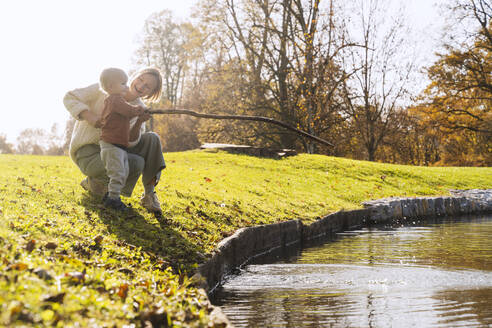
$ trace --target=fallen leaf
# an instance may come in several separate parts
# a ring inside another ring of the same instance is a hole
[[[99,235],[98,236],[94,238],[94,240],[97,246],[98,244],[98,246],[102,243],[103,237],[104,236]]]
[[[105,287],[99,286],[101,287],[97,287],[96,289],[99,293],[103,294],[101,293],[106,293],[107,291]]]
[[[32,314],[25,309],[24,309],[16,316],[16,320],[21,321],[32,324],[36,321],[35,320],[33,314]],[[16,321],[11,318],[10,320],[12,321]]]
[[[16,302],[16,304],[11,308],[10,315],[10,321],[13,322],[17,320],[26,322],[30,323],[34,323],[34,318],[32,314],[27,311],[24,307],[24,304],[20,302]]]
[[[34,275],[35,274],[40,278],[46,280],[50,280],[54,278],[45,270],[40,268],[38,268],[33,271]]]
[[[91,253],[89,249],[86,248],[83,244],[79,243],[72,245],[72,249],[79,254],[88,258],[91,257]]]
[[[56,243],[52,242],[47,242],[49,243],[46,243],[44,247],[47,249],[48,249],[52,250],[57,248],[58,245]]]
[[[128,292],[128,284],[121,284],[118,289],[117,295],[121,297],[122,299],[126,299]]]
[[[119,269],[118,271],[126,274],[133,275],[134,275],[134,272],[131,270],[127,268],[121,268],[123,269]]]
[[[24,306],[24,304],[16,301],[14,306],[12,306],[10,313],[11,316],[13,316],[19,313],[23,310]]]
[[[44,298],[43,301],[46,302],[61,303],[59,304],[63,303],[64,298],[66,294],[65,292],[50,296]]]
[[[140,280],[138,283],[138,286],[140,286],[148,288],[150,285],[149,281],[147,280],[142,280],[144,279]]]
[[[25,248],[29,253],[33,251],[35,247],[36,242],[35,240],[31,240],[26,244]]]
[[[7,270],[12,270],[23,271],[27,269],[28,268],[27,264],[23,263],[16,263],[9,265],[7,268]]]

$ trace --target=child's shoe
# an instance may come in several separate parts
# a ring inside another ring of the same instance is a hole
[[[128,206],[127,206],[122,202],[120,198],[114,199],[110,198],[107,193],[106,193],[103,198],[103,205],[106,207],[119,211],[126,212],[129,210]]]

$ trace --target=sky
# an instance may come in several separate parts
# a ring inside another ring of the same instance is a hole
[[[132,58],[137,46],[137,36],[142,31],[145,20],[153,13],[166,9],[171,10],[176,18],[186,19],[192,7],[198,0],[138,0],[132,1],[110,0],[17,0],[13,1],[0,1],[0,92],[2,99],[0,126],[0,135],[6,135],[8,142],[14,143],[20,132],[28,128],[41,128],[49,131],[53,124],[58,124],[59,132],[63,131],[69,116],[63,105],[62,99],[66,92],[75,88],[84,87],[98,81],[100,71],[106,67],[119,67],[127,71],[134,68]],[[436,30],[436,22],[440,18],[434,4],[446,0],[392,0],[405,2],[408,7],[408,13],[416,27],[427,41],[429,51],[437,33],[423,33]]]
[[[145,20],[153,13],[166,9],[172,10],[176,17],[186,18],[195,0],[136,0],[132,1],[110,0],[17,0],[13,1],[0,1],[0,93],[3,97],[0,122],[0,134],[6,135],[9,142],[14,143],[20,131],[29,128],[41,128],[49,130],[54,123],[58,123],[60,131],[64,129],[65,124],[70,116],[63,106],[62,99],[67,91],[97,82],[101,70],[108,66],[119,67],[127,71],[133,68],[132,57],[137,47],[136,40],[138,34],[142,31]]]

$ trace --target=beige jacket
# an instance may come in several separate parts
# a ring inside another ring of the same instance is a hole
[[[101,116],[104,106],[104,100],[107,96],[100,89],[99,84],[96,83],[87,87],[73,90],[68,92],[63,99],[64,104],[67,110],[76,121],[74,127],[71,138],[70,147],[70,156],[75,162],[75,152],[81,147],[88,144],[99,144],[101,130],[92,126],[85,121],[80,119],[80,113],[85,110],[88,110],[100,116]],[[129,147],[136,145],[140,139],[140,135],[145,132],[145,124],[142,124],[139,137],[134,141],[130,142]],[[129,103],[133,105],[139,105],[144,106],[143,102],[138,97],[137,99]],[[137,117],[130,120],[130,128],[135,124]]]

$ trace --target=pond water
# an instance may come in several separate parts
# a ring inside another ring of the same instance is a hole
[[[236,327],[492,327],[492,215],[470,218],[445,219],[438,222],[400,226],[374,227],[337,234],[332,240],[322,245],[305,249],[272,264],[254,264],[246,266],[239,274],[228,279],[224,285],[215,292],[213,303],[220,306]]]

